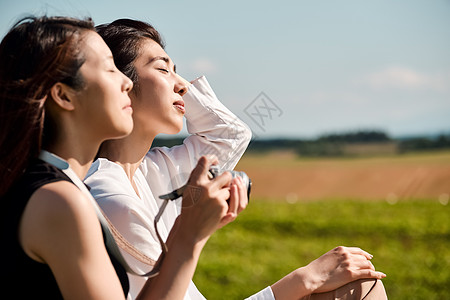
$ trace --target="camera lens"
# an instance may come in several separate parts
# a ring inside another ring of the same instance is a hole
[[[242,179],[244,183],[247,188],[247,192],[248,200],[250,199],[251,186],[252,184],[251,180],[245,172],[241,171],[228,171],[232,174],[232,178],[238,177],[242,178]],[[218,176],[224,172],[220,172],[220,170],[218,166],[214,165],[213,167],[212,165],[209,171],[212,176],[212,178],[215,178],[217,176]]]
[[[241,177],[243,179],[244,183],[247,188],[247,193],[248,199],[250,199],[251,185],[252,184],[251,180],[245,172],[241,171],[230,171],[232,175],[233,178],[237,177]]]

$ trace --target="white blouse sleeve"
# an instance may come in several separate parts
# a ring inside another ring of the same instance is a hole
[[[184,140],[182,145],[176,146],[170,148],[164,147],[159,147],[151,149],[148,153],[144,162],[147,166],[143,169],[144,174],[151,183],[154,174],[146,174],[146,171],[157,170],[158,174],[162,174],[168,176],[181,176],[180,182],[184,182],[192,170],[196,165],[199,158],[204,155],[213,154],[218,157],[220,167],[224,170],[230,170],[234,168],[245,151],[251,139],[251,131],[246,124],[239,119],[219,101],[205,77],[200,77],[192,83],[188,91],[183,97],[186,109],[185,117],[188,131],[190,135]]]
[[[152,148],[147,154],[140,168],[146,179],[156,200],[159,195],[165,194],[186,183],[192,170],[202,155],[213,154],[217,156],[222,170],[232,170],[244,153],[251,139],[251,129],[220,102],[204,76],[192,82],[188,92],[183,97],[186,109],[185,115],[189,136],[184,140],[183,144],[169,148],[161,147]],[[172,205],[167,210],[162,218],[170,229],[177,214]]]
[[[275,298],[270,286],[269,286],[257,293],[245,299],[248,300],[275,300]]]

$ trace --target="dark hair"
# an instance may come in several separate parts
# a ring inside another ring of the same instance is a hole
[[[81,20],[64,17],[26,17],[15,24],[3,39],[0,46],[0,195],[4,194],[15,180],[23,173],[30,159],[38,156],[42,145],[48,143],[54,136],[56,128],[45,108],[45,103],[51,88],[56,82],[62,82],[77,90],[83,88],[83,79],[79,70],[85,59],[80,47],[81,33],[87,30],[94,30],[94,25],[91,19]]]
[[[151,25],[146,22],[128,19],[118,19],[111,23],[97,26],[96,29],[99,34],[104,40],[111,50],[113,54],[115,64],[119,70],[132,80],[134,85],[133,91],[139,90],[139,85],[137,73],[134,66],[134,62],[140,53],[141,42],[147,38],[152,40],[159,44],[164,50],[165,44],[159,32]]]

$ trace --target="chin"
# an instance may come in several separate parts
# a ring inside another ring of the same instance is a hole
[[[180,132],[183,128],[183,124],[181,124],[178,128],[177,126],[176,133],[176,134]]]
[[[179,131],[180,133],[182,128],[178,128],[180,129],[168,130],[170,131],[165,134],[169,134],[174,135],[179,133]]]
[[[168,128],[163,132],[161,133],[165,134],[169,134],[172,135],[177,134],[182,130],[183,126],[182,125],[180,126],[176,126]]]
[[[129,135],[132,131],[134,127],[134,122],[131,122],[125,126],[124,127],[123,129],[124,135]]]
[[[174,134],[176,134],[180,132],[183,128],[183,118],[180,118],[180,119],[173,123],[173,129],[172,127],[173,133]]]
[[[123,138],[129,135],[132,131],[132,126],[131,128],[123,129],[125,130],[121,131],[117,138]]]

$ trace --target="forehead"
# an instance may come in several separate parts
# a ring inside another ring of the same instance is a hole
[[[112,57],[112,54],[109,48],[101,37],[96,32],[89,30],[84,33],[82,37],[81,43],[81,47],[82,51],[85,55],[86,61],[97,62],[104,59],[108,57]]]
[[[165,57],[169,59],[169,63],[171,63],[170,58],[162,47],[156,42],[151,39],[147,38],[145,38],[140,41],[139,47],[140,45],[140,50],[137,58],[136,61],[137,64],[144,64],[148,62],[153,58],[158,57]]]

